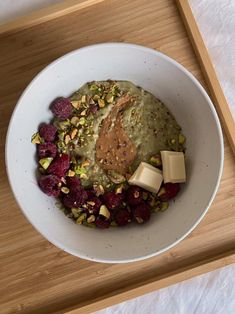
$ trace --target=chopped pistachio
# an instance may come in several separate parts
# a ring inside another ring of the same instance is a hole
[[[87,112],[87,109],[83,110],[80,114],[82,116],[86,116]]]
[[[33,134],[31,138],[31,142],[34,144],[40,144],[44,142],[44,141],[40,136],[38,132],[34,134]]]
[[[58,127],[62,130],[66,130],[68,126],[69,128],[70,124],[70,121],[68,120],[64,120],[66,121],[61,121],[58,123]]]
[[[71,170],[69,170],[67,174],[67,176],[71,177],[75,176],[75,172]]]
[[[96,219],[94,215],[92,215],[87,218],[87,222],[90,223],[94,222]]]
[[[106,101],[109,103],[112,103],[114,100],[114,96],[110,93],[108,93],[106,97]]]
[[[84,160],[86,161],[82,162],[81,167],[88,167],[90,165],[90,161],[88,160]]]
[[[79,217],[79,213],[80,215],[82,211],[82,209],[76,208],[71,208],[71,211],[74,217],[77,218]]]
[[[184,135],[180,133],[179,136],[179,144],[184,144],[186,140],[186,137]]]
[[[122,183],[121,186],[120,184],[117,188],[116,186],[115,193],[117,194],[121,194],[123,190],[124,186]]]
[[[75,128],[71,131],[70,135],[71,139],[74,139],[78,132],[79,131]]]
[[[176,140],[175,139],[171,139],[171,144],[175,144],[176,142]]]
[[[98,99],[98,104],[100,108],[106,107],[105,106],[105,101],[102,99]]]
[[[86,95],[82,95],[81,100],[82,103],[86,103],[86,97],[87,99]]]
[[[101,205],[99,212],[99,214],[107,218],[108,220],[110,217],[110,213],[108,209],[105,205]]]
[[[166,193],[166,191],[164,187],[161,187],[157,195],[160,196]]]
[[[88,180],[88,178],[87,174],[83,173],[80,175],[81,180],[82,179]]]
[[[100,96],[96,94],[96,95],[93,96],[93,100],[96,101],[100,99]]]
[[[72,125],[77,126],[79,123],[79,118],[75,116],[70,119],[72,120],[70,120]]]
[[[88,201],[87,204],[93,206],[95,205],[95,202],[91,201]]]
[[[96,196],[99,196],[104,194],[104,189],[102,185],[101,184],[99,185],[95,184],[94,183],[93,188],[96,194]]]
[[[71,101],[72,106],[76,109],[78,109],[80,106],[80,102],[78,100],[75,100]]]
[[[169,204],[168,202],[162,202],[161,204],[160,211],[164,211],[168,208]]]
[[[154,166],[158,167],[162,165],[161,156],[159,155],[154,155],[156,156],[152,156],[150,159],[150,163]]]
[[[92,84],[89,89],[92,91],[94,91],[98,89],[98,86],[94,84]]]
[[[74,170],[77,175],[81,175],[86,173],[86,169],[84,167],[78,166],[77,167],[76,166]]]
[[[82,224],[82,223],[86,218],[87,214],[86,216],[86,213],[81,213],[77,219],[76,222],[78,224]]]
[[[83,223],[82,224],[88,227],[92,228],[96,228],[96,225],[93,223],[88,223],[87,221],[83,221]]]
[[[68,194],[70,192],[69,188],[65,187],[62,187],[61,190],[64,194]]]
[[[68,134],[65,136],[65,140],[64,141],[66,145],[68,144],[71,139],[69,135]]]
[[[60,131],[59,130],[58,135],[59,140],[63,141],[64,140],[65,132],[64,131]]]
[[[48,158],[43,158],[39,160],[39,164],[43,167],[42,168],[46,170],[49,166],[51,163],[53,159],[52,157],[46,157]]]
[[[82,116],[79,120],[79,123],[77,124],[81,125],[85,125],[86,121],[87,120],[83,117]]]

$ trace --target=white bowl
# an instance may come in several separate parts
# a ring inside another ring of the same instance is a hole
[[[32,224],[45,238],[58,247],[67,252],[82,258],[95,261],[118,263],[136,261],[156,255],[172,247],[189,234],[201,220],[207,211],[216,193],[221,176],[223,164],[223,139],[220,125],[216,112],[210,99],[205,91],[196,79],[182,66],[170,58],[154,50],[132,44],[114,43],[108,43],[86,47],[69,53],[53,62],[37,75],[25,90],[18,102],[11,119],[7,136],[6,153],[6,160],[8,176],[16,199],[25,215]],[[175,116],[187,138],[187,181],[180,194],[170,205],[169,209],[163,213],[152,215],[150,222],[144,225],[134,225],[124,228],[113,228],[106,230],[93,229],[76,225],[61,212],[55,205],[55,199],[48,197],[38,188],[35,173],[36,168],[35,153],[35,146],[30,143],[31,137],[41,122],[50,120],[52,116],[48,105],[58,96],[69,96],[83,84],[88,81],[108,79],[123,80],[129,80],[149,91],[164,102]]]

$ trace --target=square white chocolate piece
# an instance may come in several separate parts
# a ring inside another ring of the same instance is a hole
[[[129,180],[129,184],[139,186],[153,193],[157,193],[159,190],[163,179],[162,172],[162,171],[145,162],[141,162],[139,166]]]
[[[163,175],[164,183],[169,183],[167,182],[174,183],[178,183],[185,182],[186,180],[185,160],[183,152],[163,151],[161,151],[161,155],[163,168]]]

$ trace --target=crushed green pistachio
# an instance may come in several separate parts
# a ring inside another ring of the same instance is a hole
[[[78,224],[82,224],[85,219],[86,221],[87,214],[85,213],[81,213],[77,219],[76,222]]]
[[[92,215],[87,218],[87,222],[90,223],[94,222],[96,218],[94,217],[96,216]]]
[[[67,174],[67,176],[71,177],[75,176],[75,172],[71,170],[69,170]]]
[[[159,155],[155,155],[154,157],[153,155],[150,159],[150,162],[153,166],[158,167],[162,165],[162,163],[161,156]]]
[[[53,159],[52,157],[46,157],[48,158],[43,158],[39,160],[39,164],[43,167],[42,168],[46,170],[49,166],[51,163]]]
[[[69,188],[65,187],[62,187],[61,190],[64,194],[68,194],[70,192]]]
[[[44,141],[40,136],[38,132],[34,134],[33,134],[31,138],[31,142],[34,144],[40,144],[44,142]]]
[[[72,125],[77,126],[78,126],[79,122],[79,118],[75,116],[70,119],[72,120],[70,120]]]
[[[169,206],[169,203],[167,202],[162,202],[161,204],[160,211],[162,211],[162,212],[166,210]]]
[[[85,125],[86,121],[87,120],[83,117],[82,116],[79,120],[78,124],[81,125]]]
[[[106,107],[105,106],[105,101],[102,99],[98,99],[98,104],[100,108]]]
[[[101,205],[99,212],[99,214],[107,218],[108,220],[110,217],[110,213],[108,209],[105,205]]]

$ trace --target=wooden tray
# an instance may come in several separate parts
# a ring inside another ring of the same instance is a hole
[[[0,207],[1,213],[0,232],[0,313],[88,313],[137,296],[228,264],[235,262],[235,169],[234,158],[225,137],[225,162],[223,176],[218,194],[207,215],[196,229],[182,242],[164,254],[144,261],[127,264],[101,264],[78,259],[56,248],[37,233],[21,213],[14,199],[7,181],[4,163],[4,140],[0,141]],[[68,6],[56,11],[49,8],[48,15],[33,14],[34,20],[27,18],[25,23],[11,24],[0,29],[0,61],[1,65],[0,106],[0,124],[1,138],[4,139],[11,114],[19,96],[30,81],[42,68],[56,58],[74,49],[93,43],[115,41],[136,43],[162,51],[185,66],[206,86],[197,60],[175,3],[171,0],[117,0],[89,1],[77,1],[74,7],[74,1],[67,1]],[[216,104],[221,108],[221,91],[216,79],[212,82],[210,77],[216,78],[213,68],[208,69],[208,62],[203,68],[212,91],[215,82],[216,89],[212,94]],[[182,7],[187,1],[179,1],[186,20],[194,23],[189,10]],[[201,39],[198,35],[194,43],[198,46],[198,39],[201,46]],[[195,40],[195,23],[191,34]],[[207,52],[203,51],[210,65]],[[202,53],[201,47],[196,52]]]

